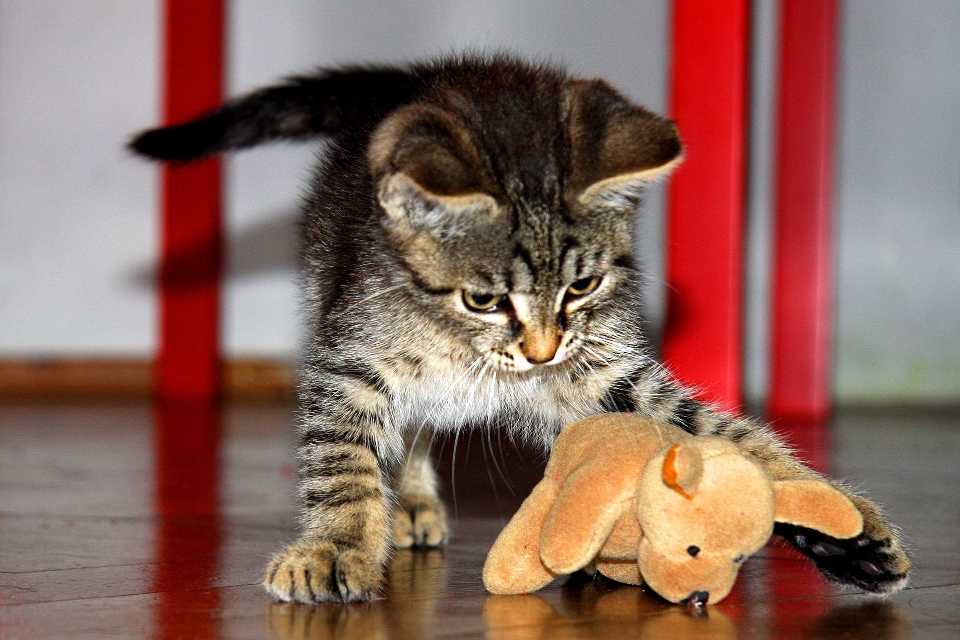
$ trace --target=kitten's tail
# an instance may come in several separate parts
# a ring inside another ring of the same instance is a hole
[[[333,135],[348,128],[354,130],[365,122],[372,124],[400,105],[409,102],[417,84],[417,78],[405,70],[381,67],[325,70],[315,76],[290,78],[287,83],[262,89],[235,100],[188,123],[149,130],[137,135],[129,144],[130,148],[143,155],[158,159],[185,161],[232,149],[239,149],[279,139],[303,140],[322,135]]]

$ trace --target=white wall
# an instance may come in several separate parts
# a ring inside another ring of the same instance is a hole
[[[156,120],[157,108],[159,14],[157,2],[117,0],[5,0],[0,3],[0,352],[3,356],[29,354],[94,353],[146,353],[153,350],[156,306],[153,292],[135,284],[134,268],[155,261],[157,189],[153,169],[128,155],[122,147],[130,131]]]
[[[155,349],[155,305],[149,277],[156,258],[156,169],[121,150],[129,133],[158,121],[159,0],[9,0],[0,3],[0,357],[31,354],[120,353],[147,355]],[[837,215],[837,395],[842,399],[960,399],[960,270],[957,266],[960,237],[960,5],[952,0],[847,0],[843,10]],[[665,108],[668,32],[668,1],[582,3],[530,0],[508,2],[236,0],[230,3],[228,90],[232,95],[316,66],[348,61],[398,61],[471,46],[489,49],[506,47],[524,54],[565,60],[577,74],[606,77],[637,100],[659,111]],[[226,208],[229,237],[224,336],[226,353],[289,357],[296,351],[297,329],[293,219],[314,149],[280,145],[238,153],[228,162]],[[747,349],[747,393],[755,399],[764,393],[770,149],[775,46],[776,1],[756,0],[749,254]],[[640,252],[651,269],[650,311],[658,319],[662,309],[661,224],[662,196],[652,193],[644,215]]]
[[[837,394],[842,398],[889,400],[923,398],[954,402],[960,399],[960,3],[955,0],[861,0],[846,3],[843,15],[844,48],[840,108],[837,244]]]

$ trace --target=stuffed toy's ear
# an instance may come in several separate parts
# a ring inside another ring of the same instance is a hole
[[[698,448],[692,445],[679,443],[672,446],[665,456],[662,468],[662,477],[664,484],[689,499],[695,494],[703,475],[703,457]]]
[[[817,480],[800,480],[796,481],[773,481],[775,509],[775,521],[816,530],[838,539],[852,538],[860,534],[863,528],[863,522],[861,514],[847,497],[826,482]]]

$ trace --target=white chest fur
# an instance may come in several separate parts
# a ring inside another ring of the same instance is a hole
[[[392,389],[389,413],[393,426],[402,430],[419,429],[454,430],[470,425],[487,425],[519,430],[541,432],[545,431],[555,432],[570,419],[569,411],[560,406],[551,392],[547,381],[537,377],[501,377],[488,368],[475,366],[467,369],[441,371],[406,379]],[[501,424],[506,420],[518,422],[518,424]]]

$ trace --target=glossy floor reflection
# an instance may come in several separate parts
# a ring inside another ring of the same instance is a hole
[[[778,425],[813,465],[845,478],[883,503],[911,542],[917,567],[911,588],[886,601],[840,590],[822,582],[806,562],[784,548],[769,547],[746,563],[736,589],[724,602],[700,614],[668,604],[639,589],[592,581],[557,583],[537,594],[512,597],[487,596],[480,583],[480,568],[491,541],[539,476],[538,458],[497,440],[461,437],[452,463],[453,442],[443,443],[443,474],[456,489],[450,512],[457,514],[453,542],[443,551],[398,553],[381,600],[343,606],[307,606],[270,603],[257,585],[268,553],[295,535],[294,523],[291,409],[288,405],[227,407],[222,410],[155,409],[145,405],[33,405],[0,405],[0,638],[487,638],[501,640],[575,638],[958,638],[960,627],[960,416],[839,415],[830,431],[782,421]]]

